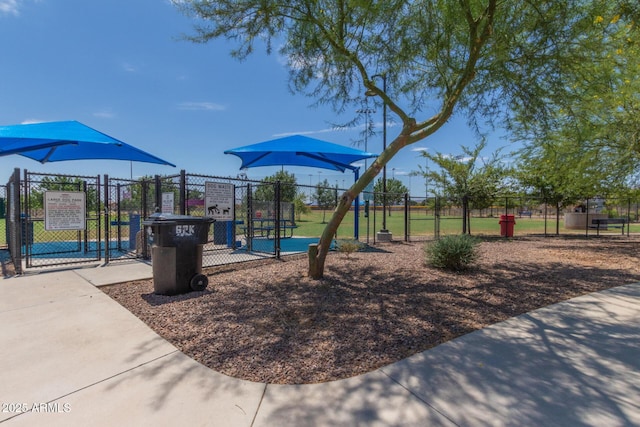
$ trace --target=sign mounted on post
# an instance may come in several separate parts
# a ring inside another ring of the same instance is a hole
[[[82,192],[46,191],[44,195],[45,227],[45,231],[66,230],[85,230],[86,226],[86,194]]]
[[[205,182],[205,216],[214,218],[217,221],[229,221],[233,220],[235,216],[234,212],[235,200],[235,189],[234,184],[213,182]]]

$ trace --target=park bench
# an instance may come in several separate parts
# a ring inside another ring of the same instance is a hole
[[[532,211],[520,211],[519,213],[519,217],[528,216],[530,219],[532,216]]]
[[[599,219],[592,219],[592,224],[591,228],[596,228],[597,234],[598,236],[600,230],[606,230],[610,227],[615,228],[620,228],[623,235],[624,233],[625,224],[627,224],[627,218],[601,218]]]
[[[268,239],[275,238],[275,220],[270,218],[266,219],[262,218],[254,218],[252,228],[254,235],[258,234],[262,237],[266,237]],[[293,232],[298,226],[288,220],[280,220],[280,224],[281,238],[289,238],[293,237]],[[248,230],[244,226],[245,235]]]

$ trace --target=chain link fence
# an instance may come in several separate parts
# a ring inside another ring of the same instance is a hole
[[[505,196],[494,199],[493,203],[482,209],[473,209],[473,200],[469,201],[469,209],[466,215],[462,206],[442,198],[411,198],[408,204],[408,239],[414,241],[434,239],[440,235],[461,234],[465,228],[469,234],[491,237],[512,237],[533,235],[552,236],[571,236],[582,235],[586,237],[604,235],[619,235],[629,237],[640,230],[640,225],[636,227],[640,201],[629,198],[587,198],[568,206],[561,206],[549,202],[543,198],[516,196]]]
[[[209,230],[203,253],[203,266],[207,267],[274,257],[307,251],[309,244],[317,242],[345,189],[341,188],[256,181],[241,176],[234,178],[181,172],[175,175],[149,177],[137,180],[95,176],[76,176],[37,173],[15,169],[6,185],[0,187],[0,246],[8,248],[18,273],[27,268],[102,261],[109,263],[134,259],[149,260],[152,235],[141,222],[154,213],[159,213],[217,218]],[[640,201],[631,199],[587,198],[573,205],[559,207],[540,198],[512,196],[498,197],[481,209],[474,207],[474,200],[469,200],[468,209],[444,198],[410,197],[406,194],[362,193],[358,207],[354,203],[333,237],[336,241],[357,239],[361,242],[374,245],[389,237],[396,241],[429,241],[444,235],[468,233],[487,237],[583,235],[587,237],[614,236],[631,239],[640,229],[637,223]],[[217,187],[228,189],[231,200],[220,205],[208,192]],[[56,198],[68,198],[59,203]]]
[[[150,215],[149,207],[153,199],[149,196],[154,183],[148,179],[136,180],[112,178],[105,174],[104,179],[105,186],[104,191],[105,230],[106,242],[105,258],[106,262],[139,258],[148,258],[149,252],[149,244],[142,228],[142,220]]]
[[[8,249],[8,243],[9,239],[8,237],[9,229],[7,226],[7,185],[0,185],[0,249]]]
[[[101,189],[99,176],[78,176],[34,173],[25,170],[22,186],[24,193],[20,212],[21,240],[26,268],[99,261],[103,258],[104,247],[101,235]]]

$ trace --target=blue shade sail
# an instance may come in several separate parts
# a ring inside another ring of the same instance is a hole
[[[176,166],[169,162],[89,127],[76,121],[62,121],[4,126],[0,126],[0,156],[18,154],[32,159],[42,163],[73,160],[101,159],[108,160],[121,160],[153,163],[172,166]]]
[[[265,166],[280,166],[284,165],[299,166],[336,170],[342,172],[348,169],[353,170],[357,169],[352,163],[365,159],[378,157],[376,154],[300,135],[294,135],[224,151],[226,155],[231,154],[239,157],[243,161],[240,169]]]

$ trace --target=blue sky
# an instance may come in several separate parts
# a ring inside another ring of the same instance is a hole
[[[269,56],[260,51],[241,62],[229,57],[230,46],[223,41],[196,44],[181,40],[180,36],[191,31],[191,21],[165,0],[113,0],[105,1],[69,0],[0,0],[0,49],[2,56],[0,71],[0,126],[39,121],[76,120],[176,164],[177,168],[143,163],[110,161],[82,161],[41,164],[17,155],[0,157],[0,181],[4,183],[14,167],[40,172],[67,173],[86,175],[106,174],[121,178],[178,173],[181,168],[188,172],[208,175],[235,176],[240,173],[240,158],[222,153],[228,149],[298,133],[348,146],[359,138],[358,129],[334,130],[330,124],[347,122],[357,115],[354,111],[338,117],[331,109],[311,108],[313,100],[300,94],[292,95],[287,86],[287,70],[277,54]],[[401,179],[414,195],[423,195],[423,179],[407,175],[426,162],[415,149],[428,148],[430,152],[461,154],[460,145],[473,146],[476,141],[462,120],[454,119],[435,135],[398,154],[387,166],[387,176]],[[328,170],[286,167],[296,175],[300,184],[314,184],[326,178],[332,185],[352,182],[352,173],[341,174]],[[245,171],[250,178],[259,179],[272,174],[280,168],[254,168]],[[381,152],[383,137],[379,135],[368,141],[367,151]],[[382,126],[382,112],[380,108],[370,117],[379,131]],[[506,144],[505,140],[490,141],[489,151]],[[388,141],[393,140],[396,130],[388,127]]]

